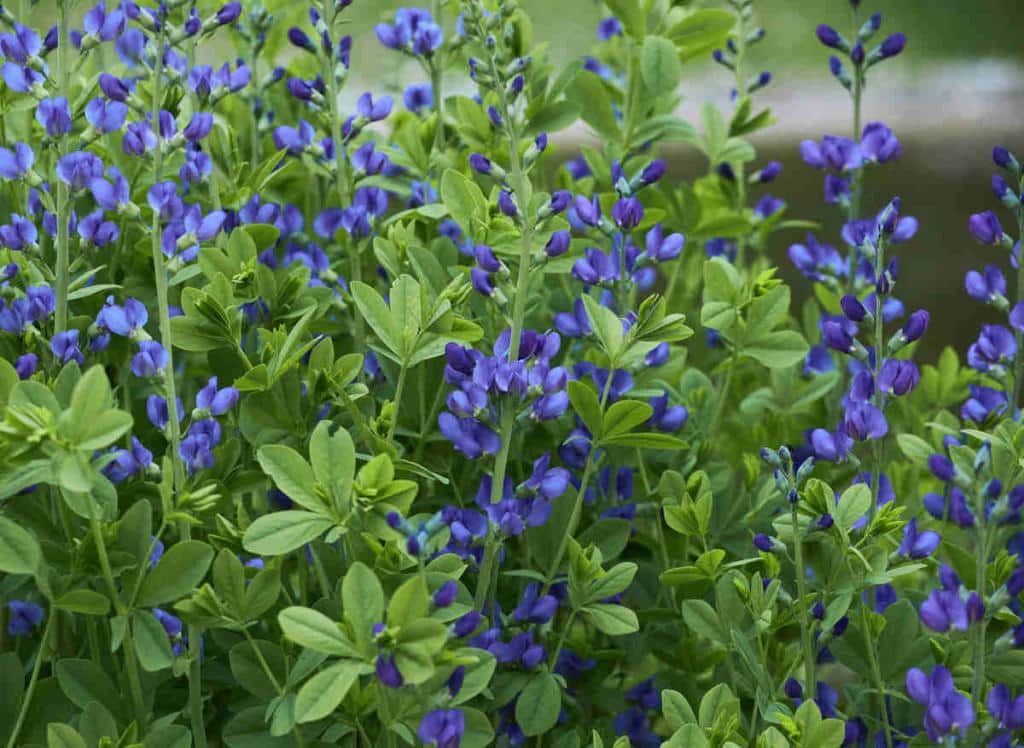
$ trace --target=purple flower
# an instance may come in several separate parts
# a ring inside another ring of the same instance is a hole
[[[619,199],[612,209],[612,216],[613,220],[618,227],[624,231],[628,231],[636,228],[643,219],[644,213],[644,209],[639,200],[633,197]]]
[[[911,559],[921,559],[930,556],[938,547],[942,537],[934,531],[927,531],[919,532],[917,528],[917,519],[913,518],[905,525],[902,540],[897,552],[901,556],[909,557]]]
[[[34,153],[30,146],[22,142],[17,142],[13,151],[7,148],[0,148],[0,177],[7,180],[18,180],[24,178],[31,169],[34,163]]]
[[[151,612],[154,617],[160,623],[168,637],[173,640],[181,638],[184,628],[181,619],[171,614],[160,608],[153,608]]]
[[[182,441],[179,448],[179,455],[185,463],[190,474],[198,470],[213,467],[214,461],[213,448],[219,444],[221,437],[221,430],[220,425],[214,418],[193,422],[186,437]]]
[[[837,171],[848,171],[858,169],[862,164],[862,157],[859,145],[849,138],[825,135],[820,144],[811,140],[806,140],[801,143],[800,149],[803,160],[812,167]]]
[[[663,262],[673,260],[680,255],[685,245],[685,239],[682,234],[674,233],[665,238],[662,227],[659,222],[646,235],[646,256],[656,262]]]
[[[518,214],[518,209],[510,191],[503,189],[499,192],[498,203],[499,208],[503,214],[514,219]]]
[[[241,2],[229,2],[220,8],[217,12],[215,17],[218,24],[223,25],[234,23],[240,16],[242,8]]]
[[[91,153],[82,151],[75,151],[60,158],[57,165],[56,172],[59,179],[67,184],[75,191],[84,189],[90,185],[92,181],[103,177],[104,173],[103,163],[98,157]]]
[[[619,20],[614,16],[604,17],[599,23],[597,30],[597,37],[599,41],[607,41],[616,36],[621,36],[623,32],[622,26]]]
[[[114,450],[115,457],[103,470],[104,474],[112,481],[116,483],[122,482],[135,475],[140,475],[146,472],[152,463],[152,453],[133,435],[131,449],[120,449]],[[155,565],[154,556],[159,560],[158,550],[162,554],[162,545],[154,548],[153,553],[150,558],[150,566]]]
[[[117,101],[111,101],[101,98],[95,98],[90,101],[85,110],[86,117],[91,126],[102,134],[120,130],[124,124],[128,111],[127,105]]]
[[[879,53],[881,59],[893,57],[901,53],[905,47],[907,39],[905,33],[899,32],[888,37],[880,44]]]
[[[996,265],[989,265],[984,268],[984,273],[972,270],[965,275],[965,287],[968,295],[977,300],[987,303],[992,303],[1006,294],[1006,280],[1001,270]]]
[[[376,662],[376,673],[379,681],[385,686],[389,688],[400,688],[404,683],[404,679],[395,662],[394,657],[390,657],[385,655],[378,655]]]
[[[970,215],[968,223],[968,228],[975,239],[984,244],[994,245],[1003,241],[1004,232],[997,216],[991,211],[986,211]]]
[[[40,102],[35,113],[36,121],[43,126],[48,136],[54,138],[69,132],[71,128],[71,116],[68,101],[65,97],[46,98]]]
[[[430,83],[423,83],[421,84],[412,84],[405,89],[403,96],[403,101],[407,109],[415,114],[419,114],[422,110],[431,108],[434,103],[433,89]]]
[[[19,600],[11,600],[8,604],[9,615],[8,634],[14,637],[31,635],[34,629],[40,625],[44,617],[44,609],[36,603]]]
[[[876,384],[879,390],[886,393],[901,396],[906,394],[916,387],[919,379],[919,371],[915,363],[907,360],[887,359],[883,365]]]
[[[957,590],[932,590],[928,598],[921,604],[919,612],[922,622],[930,629],[939,633],[945,633],[951,628],[966,632],[969,624],[967,606]]]
[[[389,96],[383,96],[374,101],[372,95],[368,92],[361,95],[357,101],[356,109],[358,114],[362,117],[372,122],[384,119],[390,114],[393,104],[393,99]]]
[[[531,582],[526,587],[520,602],[513,612],[513,619],[518,622],[526,622],[540,624],[549,622],[558,610],[558,602],[554,595],[548,594],[539,597],[539,583]]]
[[[860,145],[861,154],[865,161],[883,163],[896,158],[901,154],[901,145],[890,128],[881,122],[871,122],[864,127]]]
[[[218,388],[218,378],[215,376],[210,378],[205,386],[196,395],[196,408],[205,411],[215,416],[223,415],[237,404],[240,394],[236,388],[232,387]]]
[[[1001,325],[982,325],[978,340],[969,347],[967,358],[969,365],[979,371],[986,372],[1016,358],[1017,346],[1015,336],[1011,330]]]
[[[133,28],[127,28],[117,39],[115,46],[118,55],[124,64],[130,67],[135,67],[143,62],[148,39],[140,30]]]
[[[74,361],[80,365],[84,364],[84,357],[79,348],[79,330],[68,330],[55,334],[51,340],[50,347],[52,353],[62,365]]]
[[[996,684],[989,692],[986,703],[990,715],[997,721],[1001,729],[1016,730],[1024,727],[1024,695],[1013,699],[1009,688],[1002,684]],[[1011,745],[1007,742],[1007,748]]]
[[[15,369],[19,378],[23,380],[31,377],[35,372],[38,366],[38,356],[33,353],[27,353],[18,357],[15,364]]]
[[[649,421],[650,426],[657,430],[669,433],[677,432],[686,423],[689,413],[687,407],[680,405],[668,406],[668,393],[666,392],[661,395],[650,399],[649,403],[654,410]]]
[[[832,27],[825,24],[820,24],[816,30],[816,34],[819,41],[824,45],[828,47],[843,50],[849,49],[848,44],[843,38],[840,33]]]
[[[447,608],[454,602],[458,593],[458,584],[453,580],[448,580],[439,587],[435,592],[433,598],[434,605],[439,608]]]
[[[943,666],[936,666],[930,676],[916,667],[907,672],[906,685],[908,693],[914,701],[925,706],[925,730],[933,742],[939,742],[944,736],[971,726],[975,720],[975,713],[970,699],[955,689],[952,673]]]
[[[166,368],[169,358],[167,352],[159,342],[151,340],[145,340],[138,343],[138,351],[131,360],[131,371],[137,377],[146,378],[155,376]]]
[[[980,385],[969,384],[970,396],[961,407],[960,417],[965,420],[971,420],[982,424],[993,414],[1000,415],[1006,410],[1008,402],[1006,393],[1002,390]]]
[[[500,440],[497,434],[489,427],[473,418],[459,418],[447,412],[442,412],[438,417],[438,424],[442,434],[451,441],[456,449],[470,459],[478,459],[484,454],[496,454],[500,446]]]
[[[437,709],[425,714],[420,723],[417,734],[424,743],[442,748],[459,748],[465,729],[465,722],[464,713],[459,709]]]
[[[881,410],[870,403],[862,402],[852,404],[847,408],[844,423],[844,431],[851,437],[860,441],[883,438],[888,432],[888,424]]]

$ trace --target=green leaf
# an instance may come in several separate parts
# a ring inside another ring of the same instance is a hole
[[[615,16],[619,18],[628,34],[638,39],[643,39],[646,32],[646,15],[642,6],[640,0],[605,0],[605,3]]]
[[[585,295],[583,301],[594,333],[606,354],[614,361],[622,351],[624,339],[624,335],[622,322],[614,312],[601,304],[596,299]]]
[[[243,540],[243,548],[256,555],[277,556],[286,554],[321,536],[334,525],[334,521],[327,517],[304,511],[281,511],[264,515],[256,519],[246,530]]]
[[[325,508],[323,502],[317,495],[314,475],[310,466],[300,454],[290,447],[274,444],[262,446],[257,453],[257,459],[264,473],[272,479],[275,485],[297,504],[314,512],[323,513]]]
[[[726,643],[727,639],[717,612],[705,600],[689,599],[681,602],[681,612],[683,620],[687,627],[697,635],[717,643]]]
[[[632,582],[638,568],[636,564],[631,562],[624,562],[618,564],[587,585],[587,601],[595,601],[608,598],[618,594],[627,589]]]
[[[708,728],[714,725],[716,721],[723,716],[734,715],[738,718],[740,711],[740,703],[728,685],[723,682],[714,686],[703,695],[698,712],[698,721],[701,727]]]
[[[543,671],[533,676],[519,695],[515,709],[516,720],[525,735],[529,736],[542,735],[555,725],[561,708],[561,689],[555,677],[550,673]]]
[[[401,331],[397,329],[389,309],[383,298],[374,288],[358,281],[353,281],[350,285],[352,297],[361,315],[377,336],[394,357],[397,362],[401,361],[403,351]]]
[[[849,530],[855,522],[865,515],[870,508],[872,495],[871,487],[865,483],[856,483],[845,490],[837,503],[834,518],[835,522],[845,530]]]
[[[589,385],[579,380],[571,380],[567,386],[569,396],[574,412],[578,415],[592,435],[597,439],[600,435],[603,422],[599,398],[594,389]]]
[[[667,689],[662,691],[662,708],[663,714],[670,729],[677,730],[685,724],[696,723],[697,719],[689,703],[683,694],[675,690]]]
[[[897,443],[904,455],[916,464],[920,466],[926,465],[929,458],[936,450],[925,440],[915,435],[907,433],[897,435]]]
[[[630,609],[620,605],[596,603],[584,607],[581,611],[599,630],[610,636],[619,636],[634,633],[640,629],[636,614]]]
[[[298,723],[312,722],[327,717],[336,709],[357,679],[364,665],[353,661],[341,661],[325,669],[309,680],[298,692],[295,704],[295,718]]]
[[[354,444],[348,431],[339,427],[331,436],[329,421],[325,420],[319,423],[314,431],[310,441],[310,457],[315,478],[329,489],[337,510],[342,511],[347,508],[350,497],[356,462]]]
[[[80,614],[102,616],[108,613],[111,604],[107,597],[90,589],[81,588],[68,591],[54,602],[55,606],[61,609]]]
[[[809,349],[806,341],[800,333],[793,331],[776,331],[763,336],[753,341],[747,341],[742,350],[743,354],[750,356],[768,368],[783,368],[793,366],[804,359]]]
[[[657,36],[648,36],[644,39],[641,54],[641,74],[644,84],[652,94],[660,95],[673,93],[679,84],[682,72],[676,47],[669,39]]]
[[[702,9],[689,14],[668,30],[667,35],[676,45],[680,57],[683,61],[707,55],[714,49],[724,44],[736,21],[736,16],[728,11],[716,9]]]
[[[442,201],[455,222],[472,236],[479,235],[486,228],[488,216],[488,205],[483,193],[474,181],[454,169],[447,169],[441,177],[440,194]]]
[[[581,119],[605,139],[615,142],[621,138],[620,129],[613,109],[611,96],[603,81],[593,72],[584,70],[577,77],[567,93],[568,97],[574,102],[579,109]]]
[[[341,586],[342,608],[354,631],[357,642],[363,649],[372,652],[372,627],[383,618],[385,599],[383,588],[372,569],[358,561],[353,564],[345,575]]]
[[[429,611],[430,595],[422,576],[415,576],[404,582],[393,594],[387,609],[387,620],[389,624],[401,626],[408,622],[415,621],[426,616]]]
[[[278,616],[279,625],[287,638],[305,648],[326,654],[355,659],[360,659],[362,655],[343,633],[340,626],[322,613],[310,608],[292,606],[281,611]]]
[[[180,542],[170,548],[163,556],[157,565],[146,576],[138,594],[137,603],[140,607],[151,607],[177,600],[187,595],[199,586],[206,574],[213,560],[214,552],[210,546],[200,541],[191,540]]]
[[[8,519],[0,516],[0,571],[10,574],[33,574],[39,566],[41,557],[41,550],[34,536],[26,530]]]
[[[47,748],[88,748],[84,739],[75,729],[68,725],[60,723],[51,723],[47,725]]]
[[[132,618],[132,628],[135,639],[136,651],[140,665],[146,672],[155,672],[170,667],[173,663],[173,654],[167,634],[162,625],[150,612],[137,612]]]
[[[630,432],[636,427],[648,421],[653,413],[652,407],[646,403],[634,400],[622,400],[612,404],[604,415],[601,433],[602,439],[607,439]]]
[[[602,444],[609,446],[634,447],[650,449],[674,450],[679,451],[687,448],[686,442],[667,434],[652,432],[634,432],[627,434],[622,434],[614,437],[602,439]]]
[[[55,667],[56,677],[61,690],[68,699],[77,706],[84,709],[90,702],[99,702],[115,715],[121,714],[121,708],[124,702],[121,695],[105,672],[95,663],[90,660],[66,658],[58,661]]]
[[[667,742],[662,745],[662,748],[709,748],[709,742],[704,732],[699,725],[691,723],[681,726],[670,738]]]

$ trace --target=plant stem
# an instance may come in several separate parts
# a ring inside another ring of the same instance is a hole
[[[334,174],[335,187],[340,209],[351,204],[353,187],[341,125],[342,120],[338,99],[340,93],[334,67],[336,62],[329,56],[325,61],[323,76],[327,84],[331,135],[334,146],[335,165]],[[350,248],[350,282],[360,282],[362,277],[362,240],[350,236],[349,242]],[[353,331],[354,347],[356,351],[365,351],[365,330],[363,318],[353,308]],[[328,33],[333,33],[336,24],[337,10],[336,4],[330,0],[324,0],[321,14],[326,18]]]
[[[247,628],[242,627],[242,631],[243,635],[253,651],[262,669],[274,688],[280,696],[284,696],[285,692],[266,660],[256,642],[251,635]],[[297,724],[292,727],[292,733],[295,738],[299,748],[303,748],[305,743]]]
[[[973,665],[972,700],[975,705],[980,703],[985,684],[987,611],[984,611],[971,640],[973,651]],[[986,591],[985,587],[987,559],[989,542],[987,525],[984,514],[984,501],[979,499],[976,514],[977,529],[975,555],[975,571],[976,575],[975,586],[978,595],[984,600]]]
[[[1024,392],[1024,355],[1018,355],[1014,367],[1014,384],[1011,416],[1015,415],[1016,411],[1021,407],[1021,397]],[[1017,287],[1017,303],[1024,302],[1024,260],[1018,258]],[[1018,219],[1018,237],[1024,240],[1024,211]],[[1024,332],[1018,330],[1016,334],[1017,350],[1020,351],[1024,345]]]
[[[738,360],[738,353],[735,347],[728,364],[725,377],[714,412],[708,435],[710,437],[717,433],[719,427],[724,416],[725,408],[731,389]]]
[[[69,313],[68,307],[69,303],[69,217],[71,202],[69,187],[63,180],[57,179],[56,183],[57,193],[57,247],[56,290],[57,302],[55,318],[55,333],[66,331]],[[69,32],[69,24],[70,0],[57,0],[59,33],[57,51],[59,75],[59,95],[70,101],[70,67],[68,55],[70,45]],[[59,156],[64,157],[68,151],[68,133],[63,133],[59,139]]]
[[[408,369],[407,363],[403,361],[400,370],[396,386],[396,391],[393,402],[392,417],[387,436],[387,442],[389,445],[393,443],[394,437],[398,422],[398,417],[406,380]]]
[[[796,502],[791,502],[791,517],[794,540],[795,568],[795,576],[798,594],[798,609],[804,664],[805,680],[805,697],[814,698],[816,688],[815,661],[809,622],[809,612],[807,603],[806,572],[804,564],[802,543]]]
[[[429,64],[429,69],[431,77],[431,89],[433,101],[433,110],[436,117],[433,150],[435,154],[442,154],[445,147],[445,136],[443,118],[443,101],[442,80],[445,61],[443,54],[443,45],[435,53]],[[441,0],[432,0],[432,14],[437,24],[441,25]]]
[[[871,635],[867,602],[861,602],[861,626],[863,633],[865,648],[868,654],[869,662],[876,691],[878,692],[879,705],[886,743],[886,748],[893,748],[893,739],[885,693],[885,685],[881,672],[874,640]]]
[[[7,748],[15,748],[20,731],[31,703],[38,680],[43,659],[44,649],[48,643],[52,624],[56,616],[56,611],[52,606],[47,615],[47,622],[44,628],[40,644],[33,667],[28,686],[25,692],[17,718],[7,744]]]
[[[587,459],[579,488],[577,492],[574,504],[565,533],[561,537],[556,553],[545,577],[545,582],[539,596],[543,597],[550,590],[567,549],[569,540],[574,534],[581,517],[584,499],[594,464],[594,454],[596,450],[592,447]]]
[[[123,645],[125,652],[126,667],[134,712],[140,730],[144,730],[146,723],[146,714],[133,638],[128,620],[130,611],[125,608],[115,582],[99,520],[90,505],[90,525],[102,572],[117,615],[125,619],[125,632]]]
[[[548,663],[549,670],[553,672],[558,660],[561,651],[573,624],[575,620],[577,610],[571,610],[557,642],[556,646],[553,650]]]

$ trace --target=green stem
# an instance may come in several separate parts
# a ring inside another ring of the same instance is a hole
[[[331,586],[328,580],[325,569],[319,555],[311,543],[309,548],[318,582],[325,599],[331,599]]]
[[[1021,407],[1021,397],[1024,392],[1024,356],[1017,356],[1014,367],[1014,380],[1013,399],[1011,404],[1013,408],[1012,415]],[[1018,264],[1017,283],[1017,303],[1024,302],[1024,260],[1019,260]],[[1024,238],[1024,211],[1018,217],[1018,237]],[[1016,334],[1017,342],[1017,350],[1021,350],[1024,345],[1024,333],[1018,330]]]
[[[482,612],[488,601],[489,589],[492,579],[495,575],[495,566],[501,545],[501,539],[496,528],[489,521],[489,530],[485,545],[484,554],[481,564],[474,599],[475,607]],[[515,414],[511,408],[507,408],[503,415],[500,437],[501,445],[495,461],[495,466],[492,476],[491,503],[497,503],[501,498],[515,420]]]
[[[256,642],[251,635],[247,628],[242,628],[243,635],[253,651],[262,669],[279,696],[285,696],[285,690],[279,682],[262,653]],[[294,725],[292,729],[292,733],[299,747],[303,748],[305,744],[298,725]]]
[[[20,709],[11,734],[7,744],[7,748],[15,748],[20,731],[32,701],[42,665],[44,650],[48,643],[52,624],[56,616],[56,611],[52,607],[47,613],[47,622],[44,628],[40,644],[33,667],[29,683],[23,698]]]
[[[433,151],[436,156],[443,153],[445,146],[445,136],[443,118],[443,98],[442,81],[445,62],[444,57],[444,48],[442,45],[435,53],[429,64],[433,102],[433,111],[436,117]],[[436,23],[441,24],[442,19],[441,12],[441,0],[432,0],[432,14]]]
[[[123,603],[115,582],[99,520],[90,506],[90,525],[102,572],[117,615],[125,619],[125,634],[123,644],[132,703],[139,729],[144,730],[146,723],[146,713],[133,637],[129,623],[129,612]]]
[[[972,637],[973,657],[973,664],[972,699],[975,704],[980,704],[985,684],[987,611],[982,616]],[[975,513],[977,517],[977,539],[975,551],[975,569],[976,577],[975,586],[978,594],[984,601],[986,592],[985,586],[988,549],[988,528],[985,521],[983,501],[978,501],[978,509]]]
[[[546,575],[540,597],[545,596],[552,586],[568,547],[569,540],[574,534],[581,517],[583,504],[594,463],[594,454],[596,450],[592,448],[587,459],[579,488],[577,492],[574,504],[565,533],[561,537],[558,548]]]
[[[396,391],[393,402],[392,415],[391,422],[388,430],[387,441],[389,445],[393,443],[396,429],[398,424],[399,411],[406,381],[408,369],[407,363],[403,361],[400,370],[396,386]]]
[[[66,331],[69,313],[68,307],[69,303],[69,215],[71,203],[69,188],[62,180],[57,180],[57,220],[58,224],[57,239],[56,293],[57,299],[55,322],[55,333]],[[58,0],[59,32],[57,53],[59,74],[59,94],[70,102],[70,76],[71,72],[68,56],[70,46],[69,27],[70,0]],[[68,149],[69,137],[66,133],[60,136],[59,151],[60,157],[66,156]]]
[[[867,602],[861,602],[861,626],[863,633],[865,648],[867,652],[875,688],[877,692],[881,716],[887,748],[893,748],[893,739],[885,694],[885,685],[881,672],[876,649],[876,643],[871,636]]]
[[[814,697],[816,687],[815,660],[809,623],[810,617],[807,602],[806,573],[803,556],[802,539],[800,535],[800,529],[796,502],[791,502],[791,517],[794,540],[795,564],[795,575],[798,594],[798,610],[804,663],[805,681],[805,694],[809,699]]]
[[[331,133],[335,156],[334,183],[340,208],[344,208],[351,203],[353,189],[352,178],[342,131],[342,117],[339,107],[339,90],[337,78],[335,74],[333,57],[329,56],[325,59],[323,75],[328,87],[328,99]],[[362,241],[350,237],[350,282],[362,282]],[[353,310],[353,335],[355,351],[365,351],[365,328],[362,316]],[[326,21],[328,33],[333,33],[336,24],[337,12],[337,4],[330,0],[325,0],[322,5],[322,13]]]
[[[569,615],[561,632],[555,648],[550,656],[548,666],[549,670],[553,672],[558,660],[561,651],[574,622],[576,614],[576,610],[572,610]]]
[[[708,435],[709,438],[716,434],[721,424],[727,402],[733,381],[738,361],[738,349],[734,349],[728,364],[724,381],[716,405]]]

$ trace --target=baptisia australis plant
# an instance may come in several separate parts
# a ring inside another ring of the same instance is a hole
[[[819,27],[833,74],[852,96],[853,133],[802,144],[802,160],[825,174],[825,200],[842,211],[841,252],[812,234],[788,253],[815,291],[799,317],[772,261],[779,238],[817,225],[788,217],[780,163],[762,161],[747,138],[773,121],[756,100],[773,78],[756,63],[766,31],[751,0],[706,7],[663,1],[605,0],[592,54],[558,69],[515,0],[436,0],[428,6],[381,9],[358,35],[350,0],[303,3],[107,2],[81,7],[59,0],[51,7],[0,7],[4,118],[0,146],[0,680],[0,745],[351,746],[755,746],[759,748],[928,745],[1017,746],[1024,732],[1022,393],[1021,162],[998,147],[993,191],[1002,208],[969,217],[970,234],[1008,256],[1017,284],[994,255],[966,277],[967,294],[996,312],[961,364],[950,350],[933,367],[910,359],[929,321],[897,300],[894,250],[917,230],[897,199],[869,207],[869,173],[900,156],[901,142],[884,123],[860,123],[865,86],[906,44],[853,2],[850,32]],[[730,103],[702,106],[696,126],[678,116],[679,90],[693,60],[710,58],[729,72]],[[673,173],[679,148],[700,153],[705,172],[690,181]],[[576,123],[596,136],[583,144],[559,134]]]

